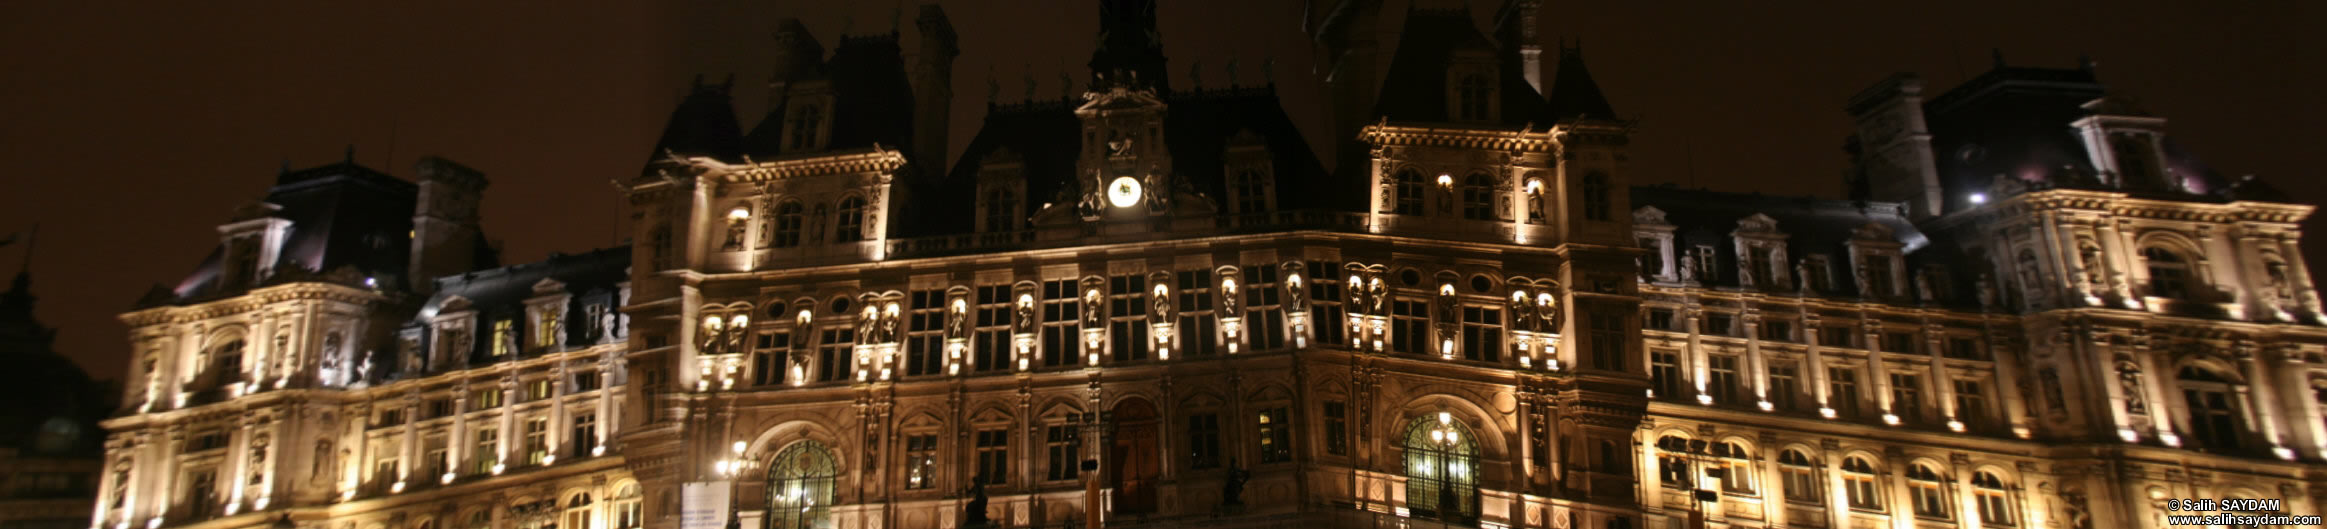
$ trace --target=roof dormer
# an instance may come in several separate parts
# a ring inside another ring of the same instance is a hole
[[[292,222],[280,216],[281,206],[263,201],[248,204],[236,210],[233,221],[218,227],[222,248],[220,285],[225,288],[248,288],[273,275],[273,269],[280,259],[283,242],[290,232]]]

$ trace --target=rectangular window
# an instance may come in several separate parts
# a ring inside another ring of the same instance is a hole
[[[378,414],[375,427],[386,427],[402,425],[405,421],[405,409],[401,408],[382,409]]]
[[[1462,329],[1463,353],[1466,360],[1489,362],[1499,362],[1503,343],[1501,309],[1467,306],[1462,309],[1463,324]]]
[[[1832,367],[1828,369],[1829,393],[1829,406],[1837,411],[1841,417],[1854,417],[1858,415],[1858,405],[1861,400],[1856,373],[1852,368]]]
[[[1674,320],[1675,312],[1669,309],[1651,309],[1648,313],[1645,327],[1650,329],[1670,331],[1675,329]]]
[[[450,467],[447,450],[443,448],[431,448],[424,454],[423,459],[426,474],[420,476],[421,481],[436,479],[450,471]]]
[[[821,339],[817,347],[818,351],[817,365],[818,375],[815,381],[822,382],[846,381],[850,375],[855,336],[853,329],[844,327],[822,329]]]
[[[906,488],[912,490],[924,490],[934,488],[936,483],[936,477],[934,473],[934,463],[936,459],[936,435],[932,434],[909,435],[906,439]]]
[[[1957,420],[1975,428],[1988,424],[1989,411],[1981,382],[1966,380],[1956,380],[1953,384]]]
[[[524,436],[525,462],[529,465],[538,465],[543,464],[545,457],[549,455],[546,436],[548,422],[547,418],[536,417],[526,420],[524,427]]]
[[[1921,354],[1915,346],[1913,333],[1907,332],[1887,332],[1882,334],[1882,350],[1886,352],[1909,354]]]
[[[1653,389],[1657,398],[1677,398],[1683,396],[1683,377],[1677,351],[1653,351],[1651,355],[1652,369],[1651,373]]]
[[[496,358],[505,357],[514,352],[509,349],[515,344],[515,334],[514,321],[509,319],[502,319],[494,321],[493,328],[493,340],[491,344],[491,356]]]
[[[1045,367],[1072,366],[1077,364],[1082,341],[1079,332],[1080,310],[1080,294],[1073,279],[1045,281],[1042,288],[1041,309],[1042,325],[1040,343],[1041,365]]]
[[[1276,407],[1261,410],[1257,415],[1258,429],[1257,428],[1259,458],[1261,463],[1272,463],[1292,461],[1291,434],[1287,408]]]
[[[596,429],[595,413],[583,412],[573,414],[571,420],[570,438],[572,449],[572,457],[578,458],[591,456],[597,446],[598,436]]]
[[[1866,280],[1867,286],[1870,291],[1862,294],[1874,296],[1890,296],[1898,293],[1894,285],[1892,276],[1893,270],[1892,261],[1889,256],[1866,255],[1862,257],[1866,272]]]
[[[1406,354],[1429,354],[1434,351],[1430,344],[1429,331],[1428,302],[1408,299],[1395,299],[1391,302],[1392,308],[1391,346],[1392,352]]]
[[[1284,349],[1286,342],[1285,335],[1284,312],[1280,306],[1279,269],[1270,265],[1246,265],[1244,269],[1245,284],[1241,288],[1245,297],[1247,312],[1244,325],[1248,330],[1250,347],[1258,352]]]
[[[1626,327],[1622,316],[1606,312],[1591,312],[1590,317],[1590,345],[1594,367],[1605,370],[1616,371],[1625,371],[1625,353]]]
[[[574,392],[581,392],[594,391],[600,389],[600,381],[598,371],[592,369],[590,370],[577,370],[572,373]]]
[[[552,397],[553,389],[552,381],[547,379],[530,380],[527,384],[527,400],[528,402],[548,399]]]
[[[1733,316],[1725,313],[1711,312],[1705,312],[1703,324],[1700,328],[1700,332],[1705,335],[1720,336],[1734,336],[1733,324]]]
[[[752,383],[756,386],[780,385],[792,374],[788,373],[790,359],[791,333],[787,331],[760,333],[753,352],[752,374]]]
[[[1829,326],[1819,329],[1819,339],[1820,345],[1830,347],[1849,348],[1854,347],[1853,330],[1847,326]]]
[[[1661,238],[1648,237],[1636,238],[1637,246],[1648,251],[1641,258],[1639,274],[1646,277],[1655,278],[1664,277],[1663,246]]]
[[[1923,408],[1920,399],[1920,377],[1912,374],[1898,373],[1891,373],[1889,378],[1892,400],[1891,411],[1904,420],[1911,420],[1920,416]]]
[[[1218,415],[1214,413],[1192,414],[1188,420],[1188,434],[1190,454],[1189,464],[1191,469],[1204,469],[1217,468],[1220,464],[1220,436]]]
[[[1340,456],[1348,454],[1348,423],[1346,403],[1339,401],[1326,401],[1323,405],[1325,428],[1325,450],[1328,454]]]
[[[980,286],[976,290],[976,327],[972,341],[972,371],[1007,371],[1012,357],[1010,329],[1012,315],[1010,289],[1007,285]]]
[[[1152,342],[1149,338],[1148,307],[1145,277],[1136,275],[1122,275],[1109,278],[1108,316],[1109,322],[1110,353],[1112,362],[1127,362],[1148,360]]]
[[[471,396],[472,408],[478,410],[497,408],[502,405],[503,393],[501,389],[489,387],[485,389],[474,390]]]
[[[450,416],[454,413],[454,408],[452,400],[448,398],[434,398],[428,400],[426,407],[428,414],[427,418],[433,419]]]
[[[1342,308],[1343,284],[1328,263],[1321,261],[1311,261],[1307,263],[1308,273],[1305,279],[1309,282],[1311,310],[1310,327],[1322,344],[1342,345],[1346,343],[1346,330]]]
[[[1972,338],[1960,337],[1952,337],[1947,340],[1945,356],[1949,358],[1972,360],[1988,360],[1987,356],[1978,346],[1978,341]]]
[[[1080,434],[1079,416],[1064,424],[1047,426],[1046,444],[1048,455],[1047,480],[1052,481],[1062,481],[1078,479],[1081,459]]]
[[[938,290],[916,290],[908,296],[908,310],[905,340],[904,376],[936,375],[943,373],[944,359],[943,328],[945,316],[945,297],[943,292]]]
[[[1006,428],[976,431],[976,461],[978,473],[972,478],[987,485],[1006,485],[1009,481],[1008,437]]]
[[[1707,358],[1710,370],[1708,390],[1718,404],[1739,404],[1738,397],[1740,381],[1738,370],[1739,357],[1730,355],[1709,355]]]
[[[1790,360],[1778,360],[1769,365],[1769,385],[1767,400],[1778,410],[1795,410],[1797,396],[1800,392],[1799,379],[1799,371],[1796,363]]]
[[[1211,270],[1193,270],[1177,272],[1177,303],[1180,314],[1177,329],[1179,347],[1185,350],[1188,355],[1200,357],[1216,354],[1218,347],[1217,321],[1212,313],[1215,299],[1212,293]]]
[[[1716,274],[1720,269],[1717,263],[1718,254],[1712,245],[1695,245],[1697,272],[1698,281],[1710,281],[1717,277]]]
[[[500,452],[498,430],[490,427],[480,429],[476,432],[474,449],[471,453],[476,464],[475,473],[480,474],[488,474],[492,472],[492,468],[499,463],[499,456]]]
[[[1757,338],[1764,341],[1792,342],[1792,326],[1790,321],[1780,320],[1765,320],[1759,324]]]

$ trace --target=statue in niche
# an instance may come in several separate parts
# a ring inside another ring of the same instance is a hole
[[[1223,279],[1217,294],[1219,298],[1221,310],[1220,314],[1224,316],[1242,316],[1241,309],[1242,296],[1234,275],[1226,275]]]
[[[1992,307],[1995,302],[1995,293],[1993,289],[1992,281],[1987,273],[1983,272],[1976,277],[1974,285],[1977,297],[1979,302],[1982,307]]]
[[[1939,294],[1934,287],[1932,279],[1932,272],[1927,269],[1918,271],[1915,278],[1915,285],[1920,299],[1926,302],[1934,302],[1939,300]]]
[[[319,438],[314,449],[310,475],[313,481],[328,481],[326,475],[328,468],[334,468],[326,464],[333,460],[333,441],[328,438]]]
[[[2057,370],[2049,367],[2040,371],[2039,378],[2048,407],[2048,412],[2054,414],[2062,414],[2066,413],[2064,394],[2059,375]]]
[[[1547,219],[1544,204],[1543,193],[1539,191],[1527,193],[1527,212],[1529,224],[1542,225],[1547,223]]]
[[[859,344],[865,344],[878,343],[879,338],[878,331],[881,314],[877,304],[867,300],[862,311],[857,319],[854,332]]]
[[[825,231],[824,226],[830,213],[827,204],[820,203],[815,205],[809,218],[807,230],[810,244],[820,244],[824,243]]]
[[[1286,310],[1290,312],[1306,312],[1307,290],[1301,275],[1297,272],[1290,272],[1288,276],[1288,280],[1284,286],[1286,293]]]
[[[1549,292],[1545,292],[1537,294],[1536,314],[1543,321],[1542,325],[1546,332],[1558,332],[1563,323],[1562,319],[1564,315],[1559,304],[1558,298]]]
[[[1096,219],[1103,210],[1104,193],[1106,188],[1104,176],[1098,169],[1093,169],[1081,197],[1076,203],[1076,210],[1081,217],[1087,219]]]
[[[1035,322],[1035,309],[1033,297],[1030,293],[1021,293],[1015,305],[1012,323],[1012,330],[1014,334],[1033,334]]]
[[[1171,203],[1171,190],[1167,181],[1168,175],[1159,168],[1156,164],[1150,163],[1147,171],[1143,179],[1143,193],[1151,212],[1163,212],[1168,210]]]
[[[2138,366],[2130,362],[2120,362],[2117,367],[2119,381],[2126,405],[2127,412],[2134,414],[2147,414],[2142,379],[2142,373]]]
[[[1151,308],[1151,316],[1157,321],[1171,321],[1171,315],[1172,303],[1164,284],[1158,281],[1149,293]]]
[[[1747,260],[1744,255],[1740,255],[1739,259],[1736,260],[1738,283],[1743,286],[1761,286],[1766,287],[1770,285],[1756,285],[1757,281],[1759,275],[1748,258]]]
[[[1103,328],[1105,299],[1102,293],[1104,282],[1096,278],[1087,278],[1082,283],[1083,292],[1082,301],[1084,306],[1081,308],[1082,324],[1085,329],[1092,329]]]
[[[1460,304],[1457,297],[1453,294],[1450,287],[1442,287],[1441,294],[1437,300],[1438,323],[1460,323]]]
[[[898,304],[893,301],[886,304],[885,309],[880,321],[879,337],[883,343],[897,343],[899,335],[897,331],[899,320],[902,316],[898,309]]]
[[[1438,206],[1437,211],[1444,213],[1450,213],[1455,211],[1453,199],[1453,190],[1443,188],[1435,194],[1438,196]]]
[[[966,329],[967,313],[966,300],[958,297],[952,299],[948,308],[945,335],[947,339],[962,339],[967,337]]]
[[[1792,268],[1795,280],[1797,291],[1804,294],[1815,293],[1815,289],[1812,287],[1813,279],[1806,258],[1795,262]]]
[[[726,235],[722,249],[725,251],[737,251],[742,249],[743,241],[746,234],[746,223],[741,221],[732,221],[727,223]]]
[[[401,360],[401,370],[408,372],[418,372],[422,370],[422,355],[420,351],[418,336],[404,336],[399,340],[398,349],[398,356]]]
[[[2265,302],[2271,307],[2281,310],[2288,310],[2296,299],[2288,275],[2288,266],[2285,262],[2272,258],[2267,258],[2264,268],[2264,287],[2262,291]]]
[[[1679,274],[1681,282],[1692,282],[1696,281],[1697,267],[1697,258],[1693,252],[1683,252],[1679,258]]]
[[[1874,292],[1874,288],[1871,279],[1871,272],[1870,268],[1867,264],[1862,262],[1855,267],[1853,273],[1855,285],[1861,297],[1873,297],[1881,293]]]
[[[616,339],[627,338],[627,328],[621,324],[626,318],[611,307],[607,307],[601,314],[601,325],[605,328],[605,332]]]
[[[2092,525],[2089,510],[2086,504],[2086,496],[2079,490],[2071,489],[2063,492],[2062,496],[2069,529],[2091,529]]]
[[[743,314],[739,313],[729,317],[725,333],[722,338],[725,343],[725,351],[739,353],[747,351],[746,336],[748,332],[748,317]]]
[[[2080,263],[2080,268],[2096,282],[2102,277],[2101,272],[2103,268],[2101,257],[2102,253],[2101,249],[2091,238],[2081,236],[2077,238]]]
[[[1507,311],[1515,319],[1521,330],[1532,332],[1542,332],[1541,320],[1535,316],[1531,301],[1524,290],[1514,290],[1508,304]]]
[[[1378,194],[1381,198],[1381,203],[1379,207],[1380,212],[1388,213],[1397,211],[1397,195],[1394,182],[1386,180],[1381,184]]]
[[[366,355],[357,366],[355,382],[367,382],[371,380],[372,360],[368,355]]]
[[[723,339],[725,323],[723,319],[715,315],[704,316],[704,318],[696,331],[697,347],[699,353],[709,355],[720,354],[724,352],[725,341]]]
[[[1386,287],[1378,277],[1368,279],[1367,290],[1367,296],[1368,314],[1376,316],[1386,315],[1385,308],[1387,301],[1387,292]]]

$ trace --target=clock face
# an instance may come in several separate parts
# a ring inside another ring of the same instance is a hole
[[[1127,176],[1122,176],[1114,180],[1108,185],[1107,194],[1110,203],[1117,207],[1129,207],[1137,203],[1141,196],[1141,184],[1134,178]]]

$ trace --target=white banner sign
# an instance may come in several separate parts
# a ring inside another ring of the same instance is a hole
[[[729,498],[731,487],[727,481],[710,481],[683,483],[680,529],[725,529],[729,516]]]

